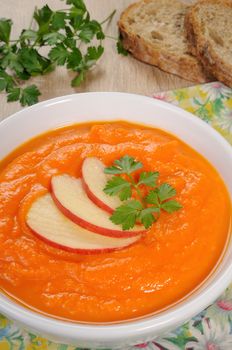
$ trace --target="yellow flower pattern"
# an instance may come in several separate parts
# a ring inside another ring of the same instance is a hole
[[[154,97],[174,104],[184,109],[197,116],[212,126],[224,137],[232,144],[232,89],[229,88],[218,82],[211,83],[170,91],[155,94]]]
[[[151,349],[176,350],[219,349],[223,350],[232,349],[232,284],[223,295],[212,305],[190,321],[181,327],[159,339],[130,348],[136,350],[142,349],[146,350]],[[156,94],[152,97],[172,103],[194,114],[209,124],[213,127],[232,144],[232,90],[218,82],[201,85]],[[0,350],[81,350],[75,346],[54,343],[46,339],[39,337],[20,328],[13,322],[0,315]]]

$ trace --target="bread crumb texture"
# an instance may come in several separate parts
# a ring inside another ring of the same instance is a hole
[[[190,6],[178,0],[144,0],[131,5],[123,12],[119,21],[119,28],[123,38],[123,45],[129,51],[138,59],[144,62],[157,66],[165,71],[178,75],[188,80],[200,82],[204,82],[209,80],[198,60],[189,52],[184,23],[185,15]]]
[[[186,26],[186,30],[189,31],[188,36],[190,37],[194,36],[195,52],[198,58],[216,78],[232,88],[232,1],[218,0],[205,0],[199,2],[190,9],[187,20]]]

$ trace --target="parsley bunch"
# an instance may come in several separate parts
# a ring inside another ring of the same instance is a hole
[[[56,66],[65,66],[67,69],[77,73],[71,83],[73,87],[79,86],[84,80],[88,71],[100,58],[104,52],[104,48],[102,44],[105,37],[102,27],[104,23],[111,20],[115,11],[101,23],[91,19],[83,0],[66,0],[66,4],[71,6],[67,9],[63,10],[54,11],[47,5],[40,9],[35,9],[33,19],[36,23],[36,29],[24,29],[17,40],[11,40],[11,33],[13,22],[9,19],[0,19],[0,91],[5,91],[7,94],[7,101],[20,101],[22,106],[31,105],[38,102],[38,97],[40,93],[37,86],[33,85],[22,88],[21,84],[25,81],[34,76],[46,74],[54,70]],[[43,55],[40,50],[46,46],[48,55]],[[93,39],[95,44],[92,43]]]
[[[159,176],[158,172],[149,171],[149,172],[144,171],[140,173],[139,177],[136,181],[132,173],[143,167],[142,163],[127,155],[126,155],[118,160],[115,160],[113,166],[105,168],[104,172],[107,174],[114,175],[107,183],[104,189],[105,193],[111,196],[118,195],[121,201],[126,201],[115,210],[110,218],[112,222],[118,225],[122,225],[122,230],[127,230],[134,227],[137,222],[142,223],[147,230],[158,219],[162,211],[163,210],[169,213],[176,211],[182,208],[181,204],[172,198],[176,195],[176,190],[170,185],[166,183],[157,186],[157,181]],[[148,192],[146,195],[143,195],[142,186],[147,188]],[[133,199],[133,191],[135,191],[137,199]]]

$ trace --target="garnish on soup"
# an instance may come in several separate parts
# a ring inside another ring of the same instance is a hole
[[[132,175],[135,171],[142,168],[143,164],[132,157],[126,155],[117,160],[114,161],[114,165],[104,169],[105,174],[111,174],[116,175],[108,181],[104,189],[105,193],[111,196],[118,195],[121,201],[126,201],[125,203],[115,209],[110,219],[114,223],[118,225],[122,225],[123,230],[127,230],[134,227],[137,221],[138,222],[142,223],[147,230],[159,217],[162,210],[171,213],[180,209],[183,206],[177,201],[172,199],[176,194],[176,190],[170,185],[166,183],[157,186],[157,181],[159,176],[159,172],[149,171],[142,171],[137,179]],[[136,193],[137,199],[128,199],[133,197],[133,189]],[[125,175],[124,178],[117,175]],[[147,194],[143,194],[145,190]]]

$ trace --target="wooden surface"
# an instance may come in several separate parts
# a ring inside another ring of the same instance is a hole
[[[105,48],[105,52],[97,66],[89,74],[86,82],[79,89],[74,89],[69,85],[72,78],[72,74],[61,67],[48,75],[41,77],[37,77],[29,81],[29,84],[33,83],[37,84],[42,93],[39,100],[41,101],[55,97],[77,92],[96,91],[117,91],[128,92],[147,95],[151,95],[155,92],[192,85],[192,83],[181,79],[173,75],[167,74],[156,68],[135,60],[132,56],[124,57],[117,54],[114,40],[108,39],[104,43]],[[1,0],[1,12],[0,17],[10,18],[14,21],[13,35],[16,36],[24,28],[28,28],[35,6],[40,7],[47,3],[50,7],[55,9],[64,8],[64,1],[56,0]],[[117,12],[112,22],[106,28],[108,35],[117,36],[117,21],[120,14],[124,8],[135,0],[86,0],[86,4],[94,19],[103,20],[116,8]],[[0,120],[21,109],[20,103],[7,103],[4,94],[0,94]]]

